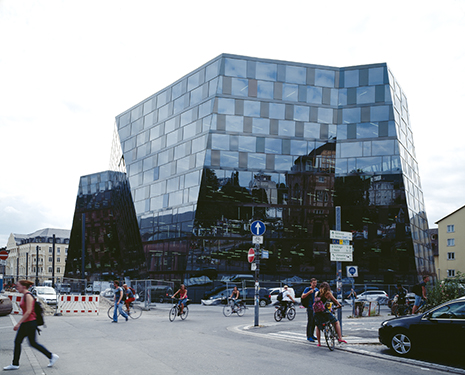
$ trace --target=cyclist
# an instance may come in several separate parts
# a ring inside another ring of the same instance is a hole
[[[426,285],[429,281],[429,277],[430,276],[427,275],[423,276],[423,282],[414,286],[413,289],[414,294],[415,292],[415,300],[414,305],[412,311],[412,315],[416,314],[421,304],[422,298],[425,300],[427,299],[426,290]]]
[[[125,302],[128,314],[130,311],[130,302],[131,304],[134,300],[135,302],[135,296],[131,288],[128,287],[127,284],[123,284],[124,293],[126,294],[126,298]]]
[[[397,310],[401,316],[406,314],[406,299],[407,289],[403,288],[401,283],[397,283],[397,293],[395,297],[397,297]],[[395,308],[395,306],[393,306],[393,311]]]
[[[234,288],[231,294],[230,299],[232,302],[232,306],[233,310],[235,309],[237,305],[240,301],[239,299],[240,297],[240,293],[237,287],[238,286],[234,286]]]
[[[178,304],[180,307],[180,309],[178,315],[182,315],[183,309],[187,302],[187,289],[186,289],[184,284],[181,284],[180,289],[170,298],[175,298],[175,297],[179,292],[179,299]]]
[[[321,346],[320,340],[321,336],[321,332],[323,329],[323,324],[328,323],[328,322],[334,325],[338,338],[339,343],[348,343],[342,339],[340,324],[333,314],[329,310],[325,303],[331,301],[337,305],[337,307],[341,307],[341,304],[336,300],[331,291],[329,284],[326,282],[321,282],[319,290],[315,295],[315,303],[317,303],[318,297],[325,306],[325,310],[322,312],[315,312],[316,334],[318,343],[317,346]]]
[[[288,285],[284,285],[282,293],[282,299],[280,302],[282,314],[285,318],[287,310],[291,301],[295,303],[295,301],[292,294],[288,289]]]

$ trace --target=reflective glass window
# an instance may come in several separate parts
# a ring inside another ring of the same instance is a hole
[[[341,157],[359,157],[363,156],[363,142],[348,142],[346,143],[342,143],[341,146]]]
[[[169,115],[169,105],[165,105],[159,109],[159,121],[162,121],[166,119]]]
[[[173,86],[172,87],[172,99],[175,99],[179,97],[185,93],[186,92],[185,85],[185,80],[182,81]]]
[[[374,103],[375,101],[375,87],[373,86],[366,86],[364,87],[358,87],[357,90],[357,104],[361,104]]]
[[[206,67],[205,77],[206,81],[210,80],[218,75],[219,71],[219,66],[220,60],[218,60],[214,62]]]
[[[247,76],[247,62],[244,60],[225,58],[225,75],[230,76],[244,78],[248,77]]]
[[[154,211],[159,210],[163,208],[163,196],[161,195],[150,199],[150,209]]]
[[[286,66],[286,82],[294,83],[299,84],[305,84],[306,82],[306,68],[293,66]]]
[[[131,134],[134,135],[140,132],[143,128],[143,118],[140,118],[131,124]]]
[[[259,118],[253,118],[252,123],[252,133],[255,134],[269,134],[270,132],[270,121],[269,119]]]
[[[282,152],[282,140],[278,138],[266,138],[265,141],[265,153],[276,154],[281,154]]]
[[[384,156],[382,159],[382,170],[387,172],[391,170],[391,156]]]
[[[177,173],[180,173],[185,172],[189,170],[189,166],[190,156],[187,156],[177,161]]]
[[[382,155],[390,155],[394,154],[394,140],[379,140],[375,141],[372,141],[372,154],[373,156]]]
[[[367,141],[365,142],[363,142],[363,156],[371,156],[371,142]]]
[[[212,140],[212,149],[219,150],[229,150],[229,135],[221,134],[211,134]]]
[[[332,123],[333,121],[333,109],[331,108],[327,108],[319,107],[318,110],[318,122],[323,123]]]
[[[347,89],[341,89],[340,88],[339,93],[338,105],[347,105]]]
[[[320,138],[320,124],[316,123],[305,123],[304,126],[304,137],[307,138],[312,138],[316,139]]]
[[[342,111],[342,122],[345,123],[359,123],[361,120],[361,109],[359,108],[343,108]]]
[[[373,138],[378,137],[378,124],[372,123],[360,123],[358,124],[357,125],[357,138]]]
[[[164,127],[164,134],[166,134],[170,133],[175,130],[176,124],[176,119],[174,118],[171,119],[165,122]]]
[[[179,137],[179,134],[180,130],[179,129],[173,132],[168,134],[166,140],[166,145],[167,147],[175,145],[178,141]]]
[[[219,78],[216,78],[209,82],[209,85],[208,96],[212,96],[216,93],[218,88],[218,84]],[[218,93],[220,92],[219,90]]]
[[[269,105],[269,114],[270,118],[279,119],[284,119],[285,117],[285,104],[271,103]]]
[[[388,124],[388,136],[396,136],[396,129],[395,122],[393,121],[389,121]]]
[[[369,85],[376,85],[383,84],[384,82],[384,68],[382,67],[378,68],[370,68],[369,71]]]
[[[142,106],[138,106],[132,110],[131,113],[131,121],[133,121],[133,122],[137,119],[139,119],[142,115],[143,111],[143,107]]]
[[[344,86],[347,87],[355,87],[359,86],[359,70],[346,70],[344,73]]]
[[[284,121],[279,121],[278,132],[279,135],[282,136],[294,137],[295,135],[295,122],[291,121],[286,121],[282,120]]]
[[[283,100],[288,101],[298,101],[298,87],[297,85],[287,84],[283,84]]]
[[[195,73],[189,77],[188,78],[188,91],[190,91],[200,85],[200,72],[196,72],[198,73]]]
[[[125,152],[134,148],[135,148],[136,144],[136,137],[132,137],[125,142],[124,143],[123,151]]]
[[[221,151],[220,156],[220,167],[238,168],[239,153],[237,152],[225,151]]]
[[[206,142],[207,136],[205,135],[202,136],[193,140],[192,143],[192,153],[196,153],[200,151],[203,151],[206,147]]]
[[[274,82],[258,81],[257,86],[257,96],[258,98],[269,99],[273,99],[274,95],[273,94]]]
[[[232,95],[239,96],[248,96],[248,80],[246,79],[232,78],[232,92],[231,90]]]
[[[159,125],[150,129],[150,140],[153,140],[157,138],[162,135],[161,132],[161,126]]]
[[[328,125],[328,138],[331,139],[336,138],[337,134],[337,125]]]
[[[185,126],[183,129],[183,139],[187,139],[196,135],[196,124],[195,122]]]
[[[179,186],[179,177],[177,177],[167,180],[167,192],[169,193],[178,190]]]
[[[320,87],[308,86],[307,89],[307,101],[308,103],[317,104],[322,104],[322,88]]]
[[[229,114],[233,115],[235,112],[235,99],[218,98],[218,113],[221,114]]]
[[[307,153],[307,141],[293,140],[291,140],[291,154],[296,155],[306,155]]]
[[[179,205],[183,203],[183,191],[181,190],[169,194],[169,201],[168,206],[174,206]]]
[[[256,152],[256,139],[255,137],[247,136],[239,136],[239,140],[238,151],[245,152]]]
[[[265,169],[266,167],[266,154],[249,153],[248,156],[248,168],[253,169]]]
[[[277,77],[277,65],[275,64],[257,62],[256,65],[256,73],[255,75],[257,79],[276,81]]]
[[[244,103],[244,114],[245,116],[254,117],[260,117],[260,102],[258,101],[253,101],[245,100]]]
[[[199,185],[199,171],[194,171],[194,172],[186,174],[185,177],[185,187],[190,187],[194,186]]]
[[[165,105],[169,100],[167,93],[167,91],[165,91],[161,93],[157,96],[157,104],[158,108],[159,108]]]
[[[243,132],[243,117],[239,116],[228,116],[230,115],[226,116],[226,131],[233,132]]]
[[[191,110],[189,110],[181,114],[181,118],[180,125],[183,126],[187,124],[192,122],[193,120],[193,111]],[[165,131],[167,134],[166,128]]]
[[[315,69],[315,85],[317,86],[330,87],[334,87],[335,85],[335,72],[330,70]]]
[[[150,153],[150,143],[146,143],[137,148],[137,158],[141,158],[144,157]]]
[[[372,106],[371,108],[370,117],[371,121],[388,121],[389,119],[389,106]]]
[[[196,104],[203,100],[203,86],[201,86],[191,92],[190,99],[190,104],[191,106]]]
[[[301,106],[295,105],[294,108],[294,120],[299,121],[303,121],[305,122],[309,121],[309,112],[310,108],[306,106]]]
[[[382,165],[382,158],[380,157],[366,157],[364,158],[358,158],[357,161],[357,169],[361,170],[366,173],[370,173],[379,172],[382,170],[381,163]]]
[[[122,128],[121,127],[118,132],[120,139],[120,140],[124,140],[128,137],[130,136],[130,132],[131,128],[130,126],[126,126]]]
[[[278,170],[290,171],[293,165],[293,160],[292,156],[284,155],[276,155],[275,158],[275,169]]]

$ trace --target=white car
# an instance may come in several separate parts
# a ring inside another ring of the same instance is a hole
[[[380,290],[370,290],[362,293],[357,296],[358,301],[359,300],[365,300],[371,302],[377,301],[380,304],[387,304],[389,298],[388,294],[384,291]]]
[[[271,288],[269,289],[270,293],[271,305],[273,305],[277,303],[278,302],[277,300],[278,294],[284,290],[285,289],[281,288],[277,287],[279,288]],[[296,303],[300,303],[301,302],[301,298],[297,298],[295,297],[295,293],[293,288],[289,287],[288,289],[292,296],[296,302]]]
[[[57,304],[57,294],[54,288],[46,286],[38,286],[33,288],[32,293],[35,297],[36,296],[45,301],[45,303],[49,305],[53,304]]]

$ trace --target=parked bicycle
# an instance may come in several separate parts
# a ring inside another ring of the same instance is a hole
[[[294,319],[296,315],[295,305],[291,302],[288,306],[286,310],[287,311],[284,311],[283,306],[280,305],[276,306],[276,310],[274,314],[274,318],[277,322],[281,321],[284,317],[287,317],[290,321]]]
[[[130,305],[129,311],[124,303],[122,309],[127,315],[133,319],[138,319],[142,314],[142,308],[132,303]],[[112,305],[108,310],[108,317],[113,320],[114,309],[114,305]],[[120,314],[119,309],[117,312],[117,316],[121,315]]]
[[[243,316],[245,312],[246,307],[243,301],[237,301],[235,304],[234,302],[230,297],[229,299],[228,297],[226,306],[224,306],[223,311],[224,316],[228,317],[235,313],[239,316]]]
[[[191,301],[187,300],[186,304],[183,309],[182,314],[180,312],[180,306],[178,303],[179,299],[174,297],[173,301],[173,305],[169,312],[169,319],[172,323],[175,319],[177,315],[178,316],[182,319],[180,320],[184,320],[187,318],[189,311],[188,305]]]

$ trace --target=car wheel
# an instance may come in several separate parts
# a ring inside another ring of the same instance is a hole
[[[404,331],[398,331],[392,336],[391,341],[391,349],[397,354],[402,356],[406,356],[410,354],[412,351],[412,341],[410,337],[410,334]]]
[[[260,300],[259,302],[259,306],[262,307],[266,307],[267,303],[266,300]]]
[[[159,303],[163,303],[164,301],[163,297],[159,298]]]

